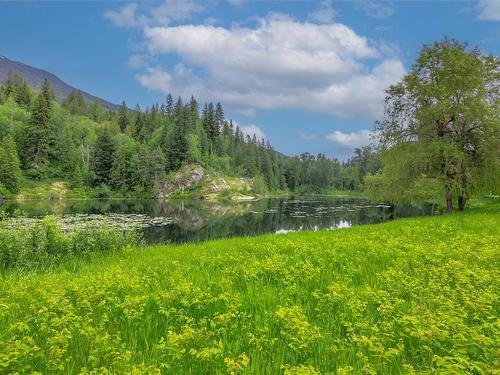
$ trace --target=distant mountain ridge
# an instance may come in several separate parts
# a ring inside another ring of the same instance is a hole
[[[57,100],[61,102],[73,91],[80,91],[87,102],[91,103],[96,101],[100,103],[104,108],[114,110],[119,106],[98,97],[92,95],[69,85],[53,74],[44,70],[33,67],[20,62],[11,60],[0,54],[0,83],[2,83],[8,78],[9,74],[16,74],[22,77],[27,83],[31,87],[35,90],[39,90],[41,87],[44,79],[47,79],[53,88]]]

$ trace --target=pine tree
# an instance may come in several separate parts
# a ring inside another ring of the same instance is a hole
[[[198,103],[195,98],[192,95],[189,104],[189,116],[190,118],[188,131],[190,131],[194,130],[196,126],[196,122],[197,122],[199,117],[198,108]]]
[[[172,138],[169,149],[169,161],[171,169],[177,169],[187,160],[188,150],[188,145],[187,136],[185,131],[187,119],[187,110],[182,107],[177,115],[176,114]]]
[[[122,132],[124,132],[127,127],[129,122],[128,115],[128,109],[126,105],[125,101],[122,101],[120,108],[119,106],[118,115],[118,124],[121,131]]]
[[[55,95],[52,87],[47,79],[44,79],[44,81],[41,88],[41,94],[44,98],[47,104],[49,109],[52,109],[52,103],[55,99]]]
[[[219,102],[216,104],[214,116],[215,124],[215,125],[217,129],[217,136],[222,131],[224,124],[224,112],[223,110],[220,102]]]
[[[40,178],[45,173],[48,163],[50,132],[49,123],[51,115],[51,106],[42,92],[36,97],[30,119],[29,124],[28,147],[26,158],[32,173],[35,178]]]
[[[183,108],[183,105],[182,98],[179,96],[177,100],[172,114],[174,118],[175,118],[179,117]]]
[[[9,74],[9,75],[3,86],[3,90],[4,94],[8,97],[10,96],[14,98],[15,102],[23,108],[28,109],[31,102],[32,96],[32,90],[20,75],[15,74],[13,75]]]
[[[170,93],[167,95],[166,102],[166,112],[167,116],[172,116],[174,108],[174,104],[173,99],[171,94]]]
[[[77,114],[82,115],[87,112],[87,106],[81,91],[72,91],[66,98],[61,105],[65,108],[73,115]]]
[[[25,109],[28,109],[30,105],[32,97],[32,91],[31,89],[25,81],[21,79],[21,81],[14,94],[14,98],[17,104],[18,104]]]
[[[111,173],[113,165],[115,155],[116,147],[108,128],[104,128],[100,133],[96,141],[94,152],[94,170],[96,177],[96,183],[99,184],[103,183],[107,184],[111,179]]]
[[[145,125],[145,121],[144,114],[142,113],[139,105],[136,105],[135,112],[135,118],[134,131],[133,136],[138,139],[143,139],[145,128],[144,130]]]
[[[202,116],[202,123],[206,133],[210,141],[212,151],[215,144],[216,137],[219,135],[218,127],[216,123],[215,116],[214,107],[212,103],[210,103],[205,105]]]
[[[21,173],[20,167],[20,163],[15,142],[11,136],[7,135],[4,139],[0,147],[0,184],[4,186],[9,192],[14,194],[18,192],[19,188],[19,181]]]

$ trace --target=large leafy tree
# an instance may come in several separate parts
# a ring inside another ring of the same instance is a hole
[[[498,160],[498,151],[500,132],[500,125],[498,111],[500,88],[500,59],[495,56],[482,54],[477,48],[469,50],[466,45],[450,39],[446,39],[429,46],[424,46],[415,64],[402,81],[390,87],[387,92],[384,117],[377,125],[378,139],[387,160],[404,160],[413,168],[406,178],[406,183],[410,186],[420,186],[422,181],[430,178],[439,182],[446,199],[447,210],[451,213],[453,205],[453,196],[456,196],[458,207],[463,210],[468,198],[480,188],[480,176],[490,173],[485,167],[491,162],[491,158]],[[398,168],[392,168],[392,173],[397,173]],[[400,147],[406,143],[411,147]],[[372,179],[371,186],[376,185]]]

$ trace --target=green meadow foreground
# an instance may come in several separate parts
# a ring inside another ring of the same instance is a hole
[[[500,261],[500,210],[494,208],[448,216],[398,220],[390,223],[339,230],[221,240],[200,244],[132,249],[71,259],[49,272],[35,272],[18,269],[6,270],[0,281],[0,373],[62,373],[281,374],[359,374],[440,373],[497,374],[500,367],[499,265]]]

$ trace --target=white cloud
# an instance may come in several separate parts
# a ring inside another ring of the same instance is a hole
[[[367,15],[374,18],[379,19],[383,19],[391,16],[394,14],[394,10],[392,6],[389,2],[381,3],[383,2],[369,1],[361,1],[356,3],[359,9],[360,9]]]
[[[184,0],[164,0],[160,5],[150,6],[148,16],[139,14],[139,5],[135,3],[130,3],[125,5],[117,11],[109,10],[104,13],[104,17],[110,20],[113,25],[119,27],[134,27],[157,26],[166,26],[175,21],[183,21],[189,19],[195,14],[204,11],[204,6],[199,2]]]
[[[496,21],[500,21],[500,0],[479,0],[477,7],[479,12],[478,17],[479,19],[483,20]]]
[[[325,0],[320,3],[320,5],[317,9],[313,11],[308,14],[308,18],[319,23],[327,24],[331,23],[336,15],[336,11],[333,9],[331,0]]]
[[[119,27],[126,27],[145,26],[147,22],[146,17],[137,15],[138,4],[133,3],[124,5],[119,11],[109,10],[104,13],[104,17],[110,20],[113,25]]]
[[[245,136],[249,135],[252,138],[254,134],[258,140],[260,141],[262,138],[267,139],[267,138],[264,132],[258,126],[251,124],[253,125],[244,126],[240,126],[240,129]]]
[[[172,21],[183,21],[191,18],[195,13],[200,13],[205,9],[201,2],[184,0],[165,0],[163,4],[151,11],[152,18],[153,24],[160,25],[168,25]]]
[[[148,65],[149,55],[135,54],[129,57],[128,64],[131,68],[136,69],[147,67]]]
[[[360,130],[360,131],[349,133],[344,133],[340,131],[336,131],[326,136],[326,139],[333,142],[337,144],[341,147],[346,149],[350,149],[365,146],[371,143],[371,139],[372,133],[368,130]]]
[[[154,67],[147,67],[145,73],[136,75],[136,78],[141,85],[151,90],[161,91],[166,94],[171,93],[187,98],[193,95],[198,98],[206,98],[208,93],[206,91],[203,81],[193,74],[191,70],[182,64],[177,64],[174,68],[172,74],[168,73],[158,66]]]
[[[311,141],[316,139],[317,138],[316,134],[311,133],[307,132],[299,132],[298,135],[299,139],[307,141]]]
[[[300,22],[284,15],[272,14],[259,20],[259,25],[255,28],[232,27],[226,28],[207,25],[186,25],[167,27],[145,27],[144,32],[146,44],[151,55],[172,54],[178,55],[182,61],[182,70],[178,66],[171,72],[167,72],[160,67],[150,68],[138,76],[139,83],[148,88],[188,96],[195,93],[202,100],[219,100],[233,110],[248,114],[260,109],[294,108],[348,118],[366,118],[373,119],[379,116],[383,107],[384,90],[403,76],[405,71],[400,59],[386,56],[384,48],[374,45],[345,25],[338,23],[323,25],[307,22]],[[195,76],[192,67],[203,73]]]

